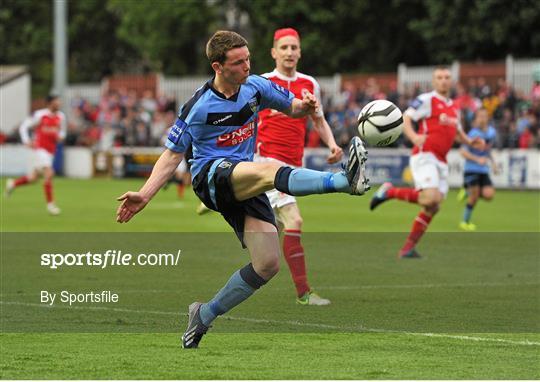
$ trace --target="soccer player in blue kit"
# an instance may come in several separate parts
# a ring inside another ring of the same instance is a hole
[[[463,219],[459,226],[462,230],[469,231],[475,231],[477,227],[471,220],[473,210],[479,198],[489,201],[493,199],[495,192],[491,179],[489,175],[490,170],[489,161],[493,163],[493,159],[491,155],[491,148],[495,141],[496,135],[496,131],[494,127],[490,125],[488,112],[486,108],[481,108],[476,111],[473,127],[468,134],[469,138],[482,138],[486,143],[485,149],[481,150],[467,146],[463,146],[460,151],[465,160],[464,173],[464,185],[467,195],[467,202],[463,214]]]
[[[258,111],[269,107],[296,118],[316,113],[319,103],[313,94],[306,93],[302,100],[294,98],[292,93],[265,78],[250,74],[250,55],[247,42],[243,37],[233,31],[218,31],[207,41],[206,52],[215,76],[197,90],[193,96],[180,110],[178,118],[170,131],[165,150],[156,163],[150,177],[138,192],[128,191],[117,199],[122,202],[117,211],[117,223],[128,222],[136,213],[140,212],[172,175],[183,157],[183,153],[191,146],[193,156],[190,160],[194,192],[208,208],[220,212],[234,230],[244,248],[248,249],[252,261],[234,273],[219,292],[207,303],[194,302],[189,307],[188,327],[182,337],[182,347],[195,349],[215,318],[227,312],[245,300],[274,276],[279,271],[280,244],[273,212],[265,192],[274,188],[294,196],[339,192],[362,196],[370,187],[364,174],[367,151],[358,136],[351,140],[348,163],[340,173],[322,172],[301,168],[295,169],[275,163],[253,163]]]

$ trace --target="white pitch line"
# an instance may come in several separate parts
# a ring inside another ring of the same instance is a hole
[[[437,284],[412,284],[390,285],[375,285],[333,286],[318,286],[316,290],[348,290],[381,289],[420,289],[424,288],[428,289],[443,288],[451,288],[474,287],[482,288],[499,287],[526,286],[539,286],[540,282],[507,283],[483,282],[485,283],[463,283],[447,284],[443,283]],[[174,289],[145,289],[143,290],[119,290],[114,292],[118,293],[127,294],[133,293],[148,294],[158,294],[162,293],[175,294],[180,294],[185,292]],[[14,296],[35,295],[35,293],[0,293],[0,296]],[[272,287],[273,290],[288,290],[291,288],[285,287]]]
[[[361,326],[353,327],[347,327],[316,323],[312,323],[289,320],[283,321],[232,316],[228,315],[220,318],[224,320],[247,322],[259,324],[268,324],[287,325],[305,327],[311,327],[325,329],[352,330],[375,333],[402,334],[413,336],[444,338],[480,342],[494,342],[514,345],[533,346],[540,346],[540,342],[525,340],[520,341],[516,340],[510,340],[498,338],[480,337],[461,335],[455,335],[439,333],[426,333],[370,328]],[[165,311],[137,310],[122,308],[101,307],[61,306],[56,306],[52,307],[47,305],[35,303],[28,303],[13,301],[0,301],[0,305],[14,305],[36,307],[47,309],[64,309],[87,310],[113,311],[118,312],[144,314],[187,316],[187,313]]]

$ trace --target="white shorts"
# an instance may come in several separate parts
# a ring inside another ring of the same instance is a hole
[[[449,171],[448,170],[448,165],[435,157],[435,155],[429,152],[419,153],[410,157],[410,166],[416,189],[437,188],[443,195],[447,194],[449,189],[448,180]]]
[[[273,189],[266,192],[268,198],[273,209],[277,209],[281,208],[286,205],[296,203],[295,197],[279,191],[277,189]],[[279,160],[273,158],[265,157],[256,154],[254,157],[254,162],[264,163],[265,162],[274,162],[286,166],[295,167]]]
[[[48,167],[52,168],[53,165],[54,155],[42,148],[34,149],[31,158],[30,170],[40,170],[44,168],[44,167]]]

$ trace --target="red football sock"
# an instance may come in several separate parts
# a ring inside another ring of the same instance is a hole
[[[20,177],[14,181],[14,187],[17,187],[29,183],[29,180],[27,176],[22,176]]]
[[[420,212],[415,219],[413,223],[412,229],[405,243],[400,252],[400,255],[405,253],[409,251],[414,248],[424,233],[427,229],[432,219],[432,216],[428,215],[423,212]]]
[[[44,186],[44,190],[47,202],[48,203],[50,203],[54,201],[53,194],[53,190],[52,181],[48,180],[46,180],[43,185]]]
[[[386,197],[390,199],[397,199],[405,201],[412,203],[417,203],[418,199],[419,191],[413,188],[397,188],[391,187],[386,193]]]
[[[301,244],[301,230],[284,230],[283,250],[285,258],[289,267],[292,278],[296,288],[298,297],[302,296],[311,290],[307,282],[306,267],[304,254],[304,250]]]
[[[177,183],[177,194],[180,199],[182,199],[184,197],[185,185],[183,183],[179,183],[178,185]]]

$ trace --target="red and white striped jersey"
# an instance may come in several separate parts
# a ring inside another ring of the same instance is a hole
[[[419,124],[419,129],[418,133],[426,135],[426,140],[422,146],[414,146],[412,155],[422,152],[431,152],[441,161],[446,162],[446,156],[453,144],[458,129],[462,128],[460,122],[458,109],[454,104],[452,100],[444,97],[434,91],[420,94],[411,104],[404,114],[409,116],[413,120]]]
[[[303,157],[307,122],[307,117],[301,118],[292,118],[275,110],[265,109],[259,113],[259,119],[257,141],[257,151],[261,156],[277,159],[293,166],[301,166]],[[304,91],[308,91],[316,96],[320,103],[321,99],[320,92],[320,86],[313,77],[297,72],[294,77],[288,77],[280,73],[276,70],[262,75],[279,85],[287,89],[294,94],[295,98],[302,99]],[[323,115],[322,105],[319,111],[319,116]]]
[[[34,127],[34,148],[40,148],[44,149],[53,155],[56,150],[56,145],[58,141],[64,139],[66,134],[66,118],[63,112],[60,111],[54,112],[47,108],[34,111],[33,115],[24,121],[20,128],[20,133],[23,144],[27,144],[31,141],[29,133],[29,129]]]

